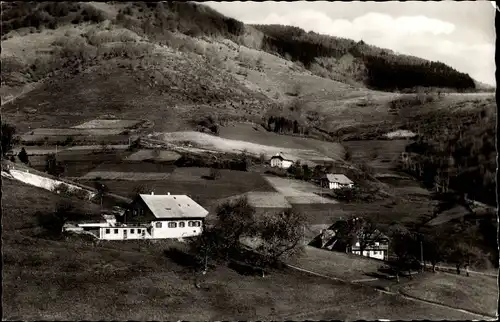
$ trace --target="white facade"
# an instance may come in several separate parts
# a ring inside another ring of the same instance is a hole
[[[363,251],[363,253],[359,250],[360,244],[359,242],[356,242],[355,247],[356,248],[352,250],[352,254],[365,256],[366,257],[374,258],[376,259],[383,260],[386,258],[387,246],[386,244],[382,244],[379,242],[375,242],[375,244],[368,249]]]
[[[160,239],[167,238],[179,238],[196,236],[202,233],[202,220],[171,220],[167,221],[152,221],[152,238],[156,238]]]
[[[142,227],[120,226],[112,226],[105,228],[100,228],[99,233],[99,239],[106,240],[120,240],[141,239],[152,239],[152,237],[149,233],[147,227],[143,226]]]
[[[86,231],[94,235],[98,238],[104,240],[119,240],[142,239],[157,239],[180,238],[197,236],[201,234],[203,224],[201,220],[173,220],[171,221],[152,221],[150,225],[116,225],[108,222],[96,223],[86,223],[78,224],[74,227],[69,225],[63,229],[66,231],[79,232]]]
[[[380,260],[384,260],[385,258],[385,251],[383,250],[370,250],[368,251],[364,250],[362,256],[379,259]],[[361,252],[359,251],[353,251],[352,253],[356,255],[361,255]]]
[[[293,161],[289,160],[285,160],[278,157],[273,157],[270,162],[272,168],[273,167],[277,167],[285,169],[288,169],[293,163]]]
[[[341,184],[337,182],[328,182],[328,188],[331,189],[351,188],[353,188],[353,184]]]

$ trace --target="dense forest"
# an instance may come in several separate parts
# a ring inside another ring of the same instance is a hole
[[[13,30],[24,28],[33,28],[38,29],[42,28],[55,29],[59,26],[71,23],[75,24],[88,21],[97,22],[103,21],[105,17],[103,13],[91,6],[76,2],[19,2],[6,2],[2,3],[1,21],[1,35],[3,36]]]
[[[433,115],[434,123],[430,119],[415,120],[415,131],[418,127],[417,122],[422,122],[427,129],[421,127],[422,134],[416,142],[407,146],[406,151],[412,155],[404,164],[405,169],[411,172],[422,180],[424,184],[441,192],[446,192],[450,189],[462,194],[466,194],[472,199],[496,206],[496,148],[495,144],[496,132],[495,118],[488,114],[486,109],[479,113],[475,114],[465,112],[445,115]]]
[[[235,40],[237,36],[242,34],[244,30],[244,24],[237,20],[227,17],[208,7],[191,2],[187,2],[169,1],[170,2],[132,2],[131,5],[120,11],[116,21],[123,21],[136,21],[138,17],[142,22],[141,26],[144,32],[149,35],[159,37],[166,31],[177,31],[193,37],[206,36],[214,37],[219,36]],[[131,20],[130,17],[136,18]]]
[[[300,28],[280,25],[253,25],[265,34],[263,41],[263,50],[269,51],[302,63],[307,68],[320,57],[330,57],[338,59],[349,53],[363,63],[369,71],[366,85],[374,89],[385,90],[398,90],[419,87],[440,87],[453,88],[458,90],[475,89],[475,83],[469,75],[459,72],[441,62],[431,62],[420,58],[404,55],[397,55],[388,50],[383,49],[368,45],[362,41],[358,42],[351,40],[321,35],[311,32],[306,32]]]

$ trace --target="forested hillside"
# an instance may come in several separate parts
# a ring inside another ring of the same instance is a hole
[[[368,73],[365,84],[373,89],[386,90],[397,90],[420,87],[431,87],[452,88],[458,90],[475,89],[475,83],[469,75],[459,72],[443,63],[430,61],[415,57],[394,54],[390,51],[368,45],[362,41],[356,42],[352,40],[320,35],[313,32],[307,33],[300,28],[280,25],[255,25],[255,27],[265,33],[263,49],[267,51],[275,52],[292,60],[302,62],[307,69],[320,58],[326,57],[340,59],[345,55],[350,54],[366,66]]]
[[[441,62],[432,62],[419,58],[395,54],[389,50],[378,48],[364,43],[346,39],[322,35],[312,32],[307,33],[300,28],[280,25],[251,25],[264,34],[259,49],[272,53],[276,53],[293,61],[299,62],[319,76],[326,77],[350,83],[351,79],[355,82],[362,83],[373,89],[389,91],[427,87],[451,88],[462,91],[475,89],[475,83],[469,75],[459,72]],[[243,36],[247,28],[242,22],[225,16],[206,6],[190,2],[108,2],[118,11],[115,18],[87,3],[59,2],[20,2],[4,3],[2,13],[2,36],[14,30],[30,28],[32,32],[41,28],[55,29],[62,25],[77,24],[84,22],[99,22],[112,18],[117,24],[138,34],[147,36],[152,40],[162,42],[171,38],[170,33],[177,32],[193,37],[223,37],[243,45]]]
[[[429,187],[442,192],[446,192],[450,189],[462,194],[466,194],[472,199],[484,202],[491,205],[496,205],[496,176],[497,158],[495,145],[496,129],[496,117],[488,107],[479,112],[467,111],[453,114],[438,112],[413,120],[415,128],[420,125],[422,135],[418,141],[408,146],[406,150],[412,154],[410,158],[405,164],[405,168],[421,179]]]

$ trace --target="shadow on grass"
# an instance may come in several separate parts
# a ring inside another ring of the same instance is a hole
[[[170,259],[177,264],[184,267],[194,269],[201,267],[198,261],[195,256],[192,255],[181,250],[174,248],[170,248],[166,250],[165,249],[164,253],[166,257]]]
[[[251,265],[241,262],[236,261],[233,261],[229,262],[228,267],[236,272],[241,275],[248,276],[262,276],[262,273],[267,274],[266,270],[262,268]]]

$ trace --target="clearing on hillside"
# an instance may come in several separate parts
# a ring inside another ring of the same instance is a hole
[[[142,121],[132,120],[107,119],[96,119],[71,127],[78,129],[124,129],[131,128],[135,126]]]
[[[219,133],[219,137],[227,139],[244,141],[264,145],[268,145],[285,148],[294,149],[300,149],[313,150],[335,160],[343,160],[345,153],[345,149],[340,143],[324,141],[314,139],[288,135],[281,135],[273,132],[269,132],[260,125],[245,123],[236,123],[227,126],[221,127]],[[314,161],[314,155],[312,155],[310,160]],[[316,161],[324,160],[321,158]]]
[[[108,171],[92,171],[79,178],[85,180],[93,180],[97,179],[102,180],[128,180],[132,181],[153,180],[164,180],[169,179],[170,173],[153,172],[130,172]]]
[[[227,139],[203,133],[187,131],[185,132],[154,133],[151,137],[158,140],[162,140],[170,143],[185,142],[192,142],[199,147],[223,152],[236,153],[242,153],[245,151],[257,157],[263,154],[268,158],[280,152],[290,155],[305,161],[320,162],[318,161],[329,162],[334,160],[312,149],[294,149],[258,144],[245,141]]]
[[[40,137],[41,136],[72,136],[95,135],[113,135],[120,134],[124,130],[120,128],[112,128],[108,129],[100,128],[39,128],[28,132],[23,135],[26,136],[36,136]]]
[[[345,141],[341,143],[351,152],[351,157],[353,161],[361,161],[366,163],[375,169],[377,173],[393,173],[392,169],[400,159],[401,153],[405,151],[405,147],[413,142],[412,140],[361,140],[357,141]]]
[[[182,156],[173,151],[165,150],[161,150],[143,149],[145,150],[140,150],[128,156],[125,160],[130,161],[136,161],[153,160],[157,162],[169,162],[175,161]]]

